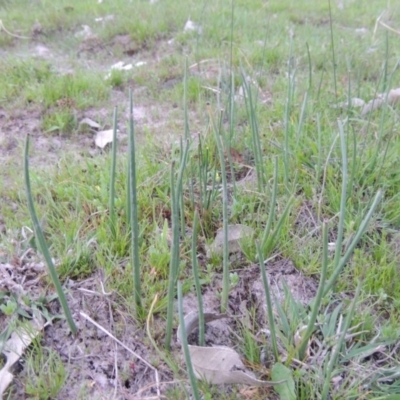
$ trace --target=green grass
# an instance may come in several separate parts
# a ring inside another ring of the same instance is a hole
[[[184,295],[194,291],[191,230],[198,213],[197,252],[201,254],[224,223],[248,225],[256,231],[254,237],[265,257],[275,256],[290,260],[304,275],[320,280],[324,255],[322,222],[326,222],[328,241],[333,249],[327,256],[327,282],[331,278],[340,258],[351,244],[379,189],[384,194],[357,246],[332,287],[324,293],[312,332],[323,346],[334,339],[342,351],[335,353],[334,347],[324,348],[333,364],[314,365],[305,371],[290,363],[297,353],[293,337],[308,323],[311,313],[286,295],[280,310],[274,310],[279,354],[285,347],[287,364],[295,381],[297,398],[314,399],[329,392],[332,398],[372,398],[396,392],[397,386],[377,382],[372,363],[358,357],[356,350],[369,344],[380,333],[379,341],[397,340],[400,327],[400,240],[400,192],[398,108],[385,106],[363,117],[358,110],[336,107],[354,96],[368,101],[386,89],[396,88],[398,80],[398,35],[375,23],[384,9],[384,23],[393,27],[400,14],[400,7],[382,0],[363,6],[345,1],[343,11],[332,1],[332,38],[328,2],[314,1],[305,2],[248,0],[204,2],[163,0],[154,4],[146,1],[81,2],[72,6],[60,0],[40,2],[27,14],[27,0],[0,4],[4,26],[14,34],[29,36],[36,19],[41,23],[43,32],[33,40],[18,39],[0,31],[0,43],[10,53],[0,61],[0,109],[11,114],[17,110],[40,110],[40,137],[59,132],[79,142],[78,122],[88,110],[120,108],[119,128],[125,133],[129,87],[134,90],[134,104],[146,109],[148,119],[135,124],[138,227],[136,243],[140,261],[141,306],[147,312],[158,295],[154,309],[156,344],[163,349],[168,304],[171,251],[173,237],[179,257],[174,261],[173,294],[179,279]],[[61,281],[84,281],[102,270],[106,283],[105,291],[119,294],[115,307],[135,315],[134,274],[131,257],[130,215],[126,205],[128,165],[122,145],[116,161],[113,227],[110,235],[110,184],[111,154],[107,151],[80,160],[68,151],[68,144],[56,167],[37,168],[33,160],[31,171],[33,197],[39,218],[44,217],[43,231]],[[7,231],[0,240],[1,257],[9,260],[36,243],[20,235],[21,226],[31,226],[19,169],[0,171],[1,212]],[[197,266],[203,291],[223,275],[226,292],[213,288],[226,308],[227,295],[234,296],[241,284],[242,275],[260,261],[254,239],[243,243],[243,253],[232,273],[233,261],[227,256],[210,258]],[[264,347],[270,355],[277,352],[260,333],[267,325],[257,318],[257,305],[249,297],[246,315],[238,313],[234,343],[256,373],[266,373],[260,362]],[[49,367],[41,372],[42,358],[29,352],[26,393],[36,398],[52,397],[63,383],[66,364],[51,355]],[[171,188],[171,163],[175,164],[175,184],[186,146],[177,139],[185,134],[186,122],[191,136],[185,169],[181,172],[182,190]],[[94,51],[80,51],[84,40],[75,36],[82,24],[89,25],[99,41]],[[211,385],[198,384],[204,398],[244,398],[237,387],[223,394]],[[120,60],[128,62],[147,61],[146,65],[105,77],[111,65]],[[187,378],[184,366],[175,352],[165,354],[173,363],[174,379]],[[56,57],[38,59],[28,52],[38,43],[44,43]],[[340,372],[346,378],[336,392],[319,378],[336,376]],[[255,184],[244,190],[238,183],[249,171],[246,164],[255,168]],[[354,340],[344,341],[345,332],[337,319],[353,315],[346,323],[356,331]],[[58,376],[55,391],[48,393],[40,382],[47,382],[50,369]],[[188,17],[202,27],[202,34],[182,31]],[[144,329],[147,313],[141,313],[133,329]],[[400,367],[398,353],[381,368]],[[95,23],[94,18],[114,14],[113,22]],[[168,389],[169,398],[182,398],[182,390]],[[115,39],[117,35],[129,35],[129,44],[125,46]],[[0,299],[5,310],[13,298],[7,293]],[[252,398],[264,398],[271,393],[259,388]],[[225,182],[227,194],[224,211],[221,190]],[[190,70],[184,83],[186,57]],[[37,354],[48,352],[37,343]],[[337,316],[333,311],[339,303],[343,305]],[[174,328],[179,323],[176,312],[173,316]],[[154,348],[144,341],[150,355]],[[28,132],[15,132],[23,139]],[[47,276],[40,281],[52,285]],[[345,174],[348,186],[341,186]]]

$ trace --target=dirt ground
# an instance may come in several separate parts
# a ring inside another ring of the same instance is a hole
[[[137,399],[154,398],[158,394],[154,370],[150,369],[138,356],[156,366],[161,394],[177,385],[169,368],[153,348],[144,344],[150,342],[145,327],[135,321],[121,306],[117,293],[106,293],[104,289],[105,281],[100,270],[93,276],[80,282],[69,280],[66,285],[69,304],[78,327],[78,335],[71,335],[65,320],[56,320],[45,327],[40,340],[43,349],[52,349],[59,354],[67,370],[67,380],[57,398],[62,399],[74,398],[107,399]],[[230,292],[228,318],[208,323],[206,331],[206,345],[235,347],[235,333],[238,328],[238,320],[255,308],[258,324],[267,327],[266,322],[265,296],[258,264],[239,272],[239,284]],[[22,259],[15,258],[13,264],[0,264],[1,280],[11,292],[28,293],[32,298],[51,293],[50,289],[45,287],[40,279],[45,272],[45,266],[32,254],[28,254]],[[303,276],[288,259],[278,259],[267,267],[269,281],[275,297],[280,301],[283,293],[283,283],[287,284],[295,299],[307,304],[315,294],[317,285],[313,279]],[[203,294],[204,311],[219,314],[220,300],[218,294],[221,288],[221,280],[217,276]],[[22,358],[16,370],[12,399],[25,399],[24,381],[27,377]],[[151,335],[157,340],[157,333],[161,334],[165,329],[165,321],[156,316],[150,326]],[[194,294],[189,294],[184,299],[184,314],[197,310],[197,300]],[[183,357],[179,346],[174,338],[172,351],[175,357],[182,360],[181,367],[184,368]],[[51,314],[56,315],[61,313],[58,301],[52,301],[50,309]],[[103,330],[82,316],[82,312],[91,317]],[[104,331],[115,336],[126,348],[120,345]],[[7,321],[2,320],[0,330],[4,328]]]

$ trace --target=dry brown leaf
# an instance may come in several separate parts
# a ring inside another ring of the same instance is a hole
[[[79,126],[85,125],[88,126],[93,129],[100,129],[100,125],[96,122],[89,118],[84,118],[79,122]]]
[[[228,225],[228,241],[229,253],[235,253],[240,251],[240,240],[247,238],[251,238],[254,233],[253,229],[247,226],[240,224],[233,225]],[[211,257],[212,254],[222,254],[223,249],[224,237],[223,229],[219,229],[213,243],[207,248],[207,257]]]
[[[33,319],[25,325],[20,327],[18,331],[14,331],[11,336],[7,341],[4,346],[3,354],[7,360],[0,372],[0,399],[1,399],[5,391],[12,381],[13,379],[13,374],[9,371],[14,364],[19,360],[25,350],[39,334],[43,328],[43,321],[39,321],[38,319]]]
[[[193,311],[188,314],[184,317],[186,335],[189,336],[198,326],[199,319],[198,316],[198,312]],[[205,313],[203,314],[205,323],[206,323],[225,318],[229,317],[226,314]],[[182,336],[181,327],[179,324],[177,332],[177,339],[180,344],[182,341]]]
[[[95,137],[95,144],[102,149],[104,149],[107,144],[112,143],[113,139],[113,129],[109,129],[111,130],[98,131]]]
[[[238,353],[230,348],[221,346],[213,347],[189,346],[189,351],[194,372],[197,378],[213,384],[245,384],[260,387],[271,386],[282,383],[283,381],[274,382],[268,381],[257,380],[252,372],[247,371]]]
[[[253,373],[247,370],[238,353],[232,349],[224,346],[206,347],[188,345],[192,366],[197,379],[201,379],[213,384],[245,384],[258,387],[271,386],[282,383],[284,381],[275,382],[258,380]],[[187,337],[198,327],[198,312],[191,312],[185,318],[185,328]],[[226,314],[205,313],[204,316],[205,323],[228,317]],[[177,332],[178,343],[182,341],[182,331],[180,325]]]
[[[389,91],[389,92],[386,97],[386,94],[380,94],[374,99],[365,104],[362,110],[361,115],[365,115],[372,111],[373,111],[379,108],[384,104],[387,102],[388,105],[393,106],[397,104],[400,100],[400,88],[396,88]]]

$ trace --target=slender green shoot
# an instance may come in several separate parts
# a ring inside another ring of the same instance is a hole
[[[185,360],[188,374],[193,394],[193,398],[197,400],[201,399],[198,389],[197,384],[197,380],[195,376],[192,364],[188,346],[185,325],[183,310],[182,290],[182,286],[181,282],[178,282],[178,298],[179,318],[182,335],[182,345],[184,352]]]
[[[128,232],[131,227],[130,218],[132,205],[131,204],[131,194],[130,196],[131,190],[131,177],[130,179],[131,173],[131,169],[129,159],[128,160],[127,164],[126,181],[126,211],[125,209],[126,216],[126,220],[127,230]]]
[[[312,87],[312,68],[311,57],[309,45],[306,41],[307,55],[308,60],[309,76],[309,84],[308,89],[309,91]]]
[[[176,293],[175,289],[179,274],[179,270],[180,258],[179,254],[180,236],[179,212],[180,208],[180,204],[182,204],[181,211],[181,218],[184,219],[183,198],[183,175],[186,167],[189,147],[189,142],[186,140],[185,147],[183,150],[181,145],[181,157],[177,180],[175,182],[175,162],[172,162],[171,167],[171,203],[172,235],[171,256],[170,263],[168,289],[167,298],[167,323],[166,340],[165,344],[167,349],[169,350],[172,336],[173,318],[174,314],[173,301]]]
[[[176,199],[178,203],[178,208],[180,212],[181,221],[181,232],[184,233],[186,228],[185,227],[184,199],[183,198],[183,179],[187,164],[189,148],[190,144],[189,145],[189,140],[185,140],[185,148],[181,140],[180,147],[180,167],[178,173],[177,183],[176,188]],[[176,248],[179,250],[179,247]],[[178,218],[179,220],[179,213]]]
[[[223,244],[223,283],[221,303],[221,312],[226,312],[228,304],[229,290],[229,259],[228,236],[228,221],[229,217],[228,212],[228,202],[227,183],[226,168],[222,141],[221,137],[223,133],[221,128],[222,118],[222,114],[220,117],[219,127],[217,128],[214,123],[212,116],[210,111],[210,121],[213,125],[220,162],[222,183],[223,209],[223,235],[224,239]]]
[[[45,259],[51,278],[56,290],[61,305],[69,326],[70,330],[74,335],[78,332],[70,310],[53,262],[47,245],[34,207],[34,205],[31,188],[29,172],[29,135],[27,135],[25,146],[24,161],[24,173],[26,190],[28,206],[31,218],[33,223],[35,235],[40,249]]]
[[[388,74],[389,46],[389,42],[388,33],[386,30],[385,41],[385,54],[384,61],[385,59],[383,70],[382,89],[382,93],[386,93],[389,87],[388,84],[389,84],[388,80]]]
[[[308,97],[308,92],[306,92],[304,96],[304,97],[300,114],[300,117],[297,130],[296,141],[296,142],[297,147],[299,143],[302,136],[302,131],[306,114],[307,105]]]
[[[234,138],[235,130],[235,76],[233,71],[233,67],[231,64],[231,78],[229,98],[229,132],[228,149],[229,147],[228,155],[230,158],[229,160],[230,164],[231,174],[234,178],[234,167],[230,155],[230,149]],[[236,179],[233,179],[233,195],[236,196]]]
[[[133,107],[133,100],[132,91],[130,88],[129,95],[129,149],[128,154],[129,174],[128,201],[130,210],[130,214],[128,217],[130,221],[131,231],[131,262],[134,273],[134,291],[135,305],[138,312],[141,308],[141,290],[140,269],[139,246],[139,232],[138,209],[137,191],[136,172],[136,154],[134,132]]]
[[[292,67],[293,51],[293,41],[291,38],[290,43],[290,49],[288,67],[288,80],[287,97],[285,106],[284,123],[285,132],[284,133],[284,149],[285,183],[287,190],[289,186],[290,164],[289,162],[290,148],[289,144],[290,140],[290,129],[291,127],[290,118],[293,96],[294,92],[295,72]]]
[[[110,178],[110,186],[109,209],[109,214],[110,230],[113,238],[116,239],[116,224],[115,201],[115,179],[116,171],[117,149],[117,107],[115,107],[113,117],[113,130],[112,153],[111,167]]]
[[[329,8],[329,12],[330,30],[331,46],[332,54],[333,74],[334,82],[334,86],[336,102],[338,101],[337,79],[337,67],[336,60],[334,43],[333,30],[333,21],[331,5],[331,1],[329,0],[328,0]]]
[[[184,121],[185,125],[184,128],[185,136],[185,140],[189,140],[190,135],[188,119],[188,108],[187,91],[189,70],[188,63],[188,59],[186,56],[185,61],[184,84],[184,97],[183,101],[184,113]]]
[[[269,213],[266,226],[264,230],[261,242],[261,248],[265,257],[268,257],[275,245],[279,237],[279,234],[285,220],[288,215],[292,205],[293,201],[293,197],[290,198],[283,212],[279,218],[273,231],[272,230],[272,225],[274,221],[275,217],[275,212],[277,192],[278,172],[278,160],[276,157],[274,168],[274,181],[270,198]]]
[[[299,358],[301,361],[304,357],[309,340],[315,329],[315,323],[317,319],[318,314],[323,298],[325,282],[328,268],[328,231],[326,223],[323,223],[322,227],[323,245],[323,256],[321,273],[319,285],[316,295],[312,305],[312,310],[310,318],[305,332],[302,337],[299,347]]]
[[[269,212],[266,226],[264,230],[262,239],[261,243],[262,249],[264,249],[268,239],[270,238],[271,228],[272,228],[272,224],[275,218],[276,201],[277,193],[278,171],[278,160],[279,159],[275,158],[274,171],[273,184],[272,191],[270,199]]]
[[[338,232],[336,241],[336,245],[334,261],[333,265],[336,267],[339,262],[342,250],[343,239],[344,225],[346,213],[347,192],[348,174],[348,165],[347,152],[346,141],[342,123],[339,120],[339,132],[341,145],[342,163],[342,184],[341,199],[339,217]]]
[[[258,256],[263,283],[265,292],[267,308],[268,320],[268,324],[271,335],[272,347],[273,353],[275,358],[275,362],[279,362],[279,354],[276,335],[275,324],[273,312],[273,307],[272,302],[268,280],[266,274],[266,267],[264,263],[264,259],[261,247],[259,242],[257,242],[257,248]]]
[[[355,306],[359,296],[361,288],[362,281],[360,280],[357,286],[356,292],[352,301],[343,326],[342,330],[338,339],[333,348],[330,359],[328,363],[327,369],[325,375],[324,383],[321,395],[321,399],[325,400],[329,398],[329,390],[331,386],[332,380],[332,374],[335,367],[337,367],[337,360],[342,348],[352,320],[354,316]]]
[[[265,192],[265,176],[263,158],[261,141],[260,140],[256,106],[254,104],[252,89],[251,84],[248,83],[248,78],[242,70],[242,84],[244,89],[245,95],[244,97],[246,106],[247,114],[250,125],[252,137],[252,143],[255,160],[256,171],[257,175],[258,187],[259,192]]]
[[[199,273],[197,255],[197,242],[198,220],[198,213],[199,212],[195,211],[193,224],[192,235],[192,266],[195,285],[198,303],[199,325],[199,346],[204,346],[205,342],[205,336],[204,338],[205,330],[204,315],[201,288],[199,277]]]
[[[335,268],[331,276],[327,282],[324,289],[324,296],[330,291],[335,284],[338,277],[344,267],[348,261],[354,250],[360,240],[366,229],[382,197],[382,192],[380,189],[376,194],[372,203],[368,211],[355,234],[352,240],[345,253],[340,260],[338,264]]]
[[[347,248],[345,254],[341,256],[343,240],[344,225],[346,210],[346,204],[348,180],[347,165],[347,157],[346,140],[342,123],[339,121],[339,133],[341,141],[342,165],[342,182],[341,203],[339,217],[338,233],[336,243],[335,255],[333,265],[333,272],[324,289],[324,296],[333,287],[340,273],[347,262],[366,229],[374,211],[379,203],[382,196],[381,191],[378,191],[370,208],[363,220],[350,244]]]
[[[169,273],[167,300],[167,313],[165,346],[169,351],[171,342],[173,325],[174,305],[175,292],[176,274],[178,270],[179,256],[179,212],[177,202],[176,194],[175,171],[174,172],[175,162],[171,162],[171,204],[172,234],[171,255]],[[178,251],[175,250],[178,245]]]

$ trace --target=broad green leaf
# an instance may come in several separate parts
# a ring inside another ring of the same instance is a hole
[[[274,386],[275,391],[279,394],[281,400],[296,400],[295,383],[292,375],[292,371],[281,363],[276,363],[272,369],[272,377],[271,375],[273,381],[280,381],[284,380],[286,381]]]

